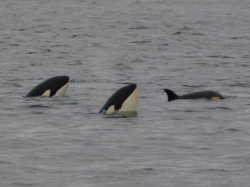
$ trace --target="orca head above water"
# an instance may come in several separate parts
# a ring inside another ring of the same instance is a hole
[[[34,97],[45,96],[49,97],[58,96],[64,96],[69,84],[69,77],[67,76],[57,76],[48,79],[44,81],[32,89],[26,96],[27,97]]]
[[[99,113],[104,114],[120,114],[126,116],[129,114],[137,114],[138,106],[138,89],[136,85],[137,84],[130,84],[130,85],[123,87],[116,91],[107,101],[104,105],[99,112]]]

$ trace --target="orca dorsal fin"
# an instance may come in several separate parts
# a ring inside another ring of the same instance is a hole
[[[164,89],[164,90],[168,96],[168,101],[170,101],[178,99],[179,97],[176,93],[169,89]]]

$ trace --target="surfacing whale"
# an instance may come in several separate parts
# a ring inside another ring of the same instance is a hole
[[[225,99],[225,97],[221,94],[217,92],[209,90],[205,91],[202,91],[190,93],[184,95],[178,96],[176,93],[169,89],[164,89],[164,90],[166,93],[168,97],[168,101],[172,101],[178,99],[202,99],[202,98],[214,100]]]
[[[25,96],[28,97],[34,97],[45,96],[49,97],[58,96],[64,96],[69,84],[69,77],[67,76],[57,76],[46,80],[35,87]]]
[[[127,86],[121,88],[112,95],[107,101],[104,105],[99,112],[101,114],[105,114],[109,115],[110,114],[116,114],[121,115],[127,117],[132,117],[137,115],[138,105],[138,89],[136,85],[137,84],[131,84]]]

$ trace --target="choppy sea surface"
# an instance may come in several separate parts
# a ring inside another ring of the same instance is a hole
[[[153,0],[9,0],[0,2],[0,173],[0,186],[7,187],[178,187],[249,187],[250,181],[250,31],[250,0],[205,0],[179,0],[173,1]],[[112,93],[128,83],[137,83],[139,90],[139,112],[136,118],[111,118],[96,114]],[[71,80],[65,97],[57,98],[24,98],[31,89],[44,80],[57,75],[68,75]],[[215,90],[223,94],[227,99],[218,101],[198,100],[179,100],[168,103],[164,88],[172,89],[178,94],[204,90]]]

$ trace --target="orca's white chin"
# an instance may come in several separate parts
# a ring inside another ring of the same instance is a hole
[[[133,92],[125,101],[122,105],[121,110],[120,108],[119,112],[124,112],[137,111],[138,109],[138,97],[139,91],[138,93],[138,88],[136,88]]]
[[[65,96],[65,91],[66,93],[69,83],[68,81],[68,83],[63,86],[63,87],[58,90],[54,96],[55,97],[60,97]]]

